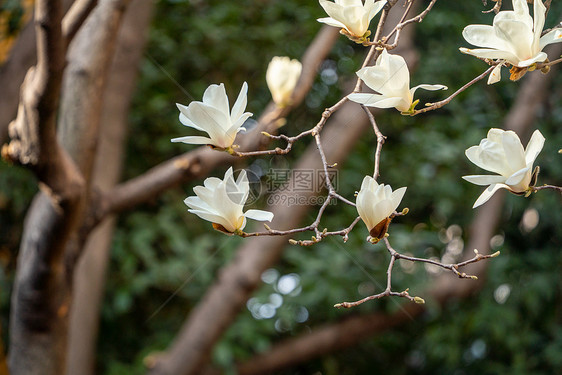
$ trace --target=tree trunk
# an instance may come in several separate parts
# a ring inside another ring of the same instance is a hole
[[[134,92],[138,69],[145,43],[153,6],[153,1],[134,0],[126,12],[120,32],[116,51],[105,92],[101,119],[100,138],[93,176],[93,184],[104,191],[118,183],[121,172],[131,98]],[[70,314],[70,326],[67,368],[67,374],[91,375],[95,373],[95,355],[98,332],[100,307],[102,303],[106,272],[114,226],[114,219],[108,218],[93,231],[86,242],[82,257],[78,263],[74,278],[73,301]]]
[[[69,96],[68,82],[61,102],[66,111],[57,116],[67,125],[58,127],[65,130],[66,149],[70,150],[70,156],[58,144],[56,122],[62,76],[65,66],[67,36],[62,29],[62,7],[60,1],[38,0],[36,8],[36,23],[38,63],[27,75],[23,85],[18,115],[10,126],[11,143],[5,148],[5,155],[33,169],[41,182],[41,191],[34,200],[26,218],[12,297],[10,326],[11,342],[9,364],[12,375],[25,374],[58,375],[64,373],[68,331],[68,321],[74,264],[68,262],[69,251],[81,243],[78,231],[84,217],[84,209],[86,205],[88,176],[97,137],[97,128],[86,110],[79,111],[83,116],[71,116],[73,110],[80,110],[79,106],[68,106]],[[101,2],[84,26],[92,40],[83,39],[93,52],[99,53],[90,60],[93,65],[82,65],[81,70],[70,70],[79,74],[94,72],[98,77],[84,76],[69,84],[80,83],[82,90],[75,90],[69,99],[80,105],[86,103],[83,95],[100,96],[107,70],[112,52],[112,33],[116,33],[126,1],[106,0]],[[87,133],[92,139],[73,135],[72,130]],[[100,110],[101,103],[98,99],[88,110]],[[77,28],[82,24],[79,16],[71,26]],[[77,156],[74,150],[91,150]],[[95,128],[83,129],[84,122]],[[83,149],[76,145],[71,142],[82,142]],[[77,12],[77,16],[86,15],[89,10],[84,13]],[[91,3],[83,0],[78,5]],[[77,66],[72,60],[68,66]],[[80,43],[79,34],[74,42]],[[76,165],[70,158],[77,160]]]

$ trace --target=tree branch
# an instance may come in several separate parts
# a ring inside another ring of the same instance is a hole
[[[67,48],[82,25],[93,9],[97,6],[98,0],[76,0],[71,7],[64,17],[62,21],[62,32],[65,39],[65,44]]]

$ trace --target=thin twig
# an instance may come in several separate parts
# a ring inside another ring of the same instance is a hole
[[[385,143],[386,137],[382,134],[377,125],[374,117],[370,110],[365,106],[361,105],[362,108],[366,113],[372,126],[377,138],[377,144],[375,153],[375,157],[373,177],[374,180],[377,180],[380,174],[380,158],[383,144]]]
[[[485,71],[460,88],[449,97],[441,101],[434,103],[427,103],[426,105],[427,107],[419,110],[415,110],[411,115],[412,116],[422,113],[428,112],[442,107],[452,101],[452,99],[462,92],[466,90],[466,89],[482,79],[487,75],[495,68],[496,64],[491,66]]]
[[[407,289],[401,292],[392,292],[392,271],[396,260],[401,259],[407,260],[413,262],[421,262],[430,264],[449,270],[460,278],[477,279],[476,276],[467,274],[458,270],[458,269],[474,263],[487,259],[496,257],[500,254],[499,251],[493,254],[482,255],[475,249],[475,256],[468,260],[453,264],[447,264],[429,259],[413,257],[404,255],[396,251],[390,244],[388,238],[384,238],[387,249],[391,256],[387,272],[387,282],[386,289],[381,293],[369,296],[354,302],[342,302],[333,306],[337,308],[349,308],[358,306],[368,301],[378,299],[389,296],[394,296],[406,298],[412,302],[419,303],[424,303],[425,301],[420,297],[410,295]]]
[[[412,2],[408,6],[401,20],[393,29],[388,35],[383,38],[382,42],[375,39],[373,42],[366,44],[369,45],[375,45],[390,50],[394,49],[397,47],[400,37],[403,28],[408,25],[417,22],[422,22],[434,5],[437,0],[431,0],[426,9],[416,16],[410,19],[403,21],[409,12]],[[396,33],[394,43],[390,44],[390,45],[385,43],[391,38],[394,33]]]
[[[562,187],[551,185],[545,185],[547,184],[537,187],[532,187],[532,191],[535,192],[540,190],[551,189],[560,192],[562,195]]]

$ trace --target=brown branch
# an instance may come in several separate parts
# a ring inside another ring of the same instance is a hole
[[[66,47],[62,29],[62,1],[48,0],[38,0],[36,4],[37,65],[29,70],[21,89],[21,97],[17,116],[10,126],[11,142],[3,148],[3,156],[14,162],[28,167],[38,176],[41,192],[36,196],[27,216],[19,256],[11,309],[11,345],[9,363],[12,374],[38,374],[53,375],[63,373],[65,363],[72,269],[68,269],[65,256],[73,245],[80,243],[77,233],[85,207],[86,187],[84,176],[66,151],[59,143],[56,123],[65,59]],[[119,2],[112,1],[112,5],[119,6]]]
[[[475,249],[475,256],[472,258],[462,262],[453,264],[447,264],[434,260],[404,255],[396,251],[390,244],[388,238],[384,238],[385,243],[391,256],[387,272],[387,285],[385,290],[378,294],[369,296],[354,302],[342,302],[333,306],[337,308],[349,308],[358,306],[368,301],[378,299],[389,296],[394,296],[406,298],[413,302],[422,304],[426,302],[420,297],[413,297],[408,293],[408,289],[402,292],[393,292],[391,285],[392,272],[395,260],[402,259],[414,262],[427,263],[450,271],[460,278],[467,278],[477,280],[477,276],[468,274],[464,272],[460,272],[459,269],[474,263],[487,259],[497,257],[500,253],[499,251],[492,254],[481,254]]]
[[[532,191],[535,192],[540,190],[551,189],[560,192],[562,195],[562,187],[551,185],[545,185],[547,184],[540,186],[536,187],[532,187]]]
[[[65,39],[65,43],[66,49],[82,25],[93,9],[97,6],[98,0],[76,0],[71,7],[64,17],[62,21],[62,34]]]
[[[412,18],[405,21],[404,20],[411,8],[413,2],[409,3],[400,22],[396,25],[388,35],[383,38],[382,43],[375,39],[372,44],[391,50],[397,47],[400,37],[402,31],[404,27],[410,24],[415,23],[419,23],[423,21],[423,20],[432,9],[437,0],[431,0],[426,9],[416,16]],[[386,42],[391,38],[394,33],[396,33],[395,39],[393,44],[387,46]]]
[[[491,65],[487,70],[464,85],[447,98],[441,101],[434,103],[427,103],[425,108],[419,110],[415,110],[411,115],[412,116],[422,113],[428,112],[442,107],[452,101],[457,95],[466,90],[466,89],[482,79],[487,75],[494,69],[495,65]]]
[[[56,133],[56,116],[58,108],[62,77],[64,66],[64,45],[61,41],[61,28],[62,6],[59,1],[43,1],[36,2],[35,19],[37,42],[37,52],[38,56],[37,65],[29,70],[22,85],[20,102],[17,117],[10,125],[9,132],[11,139],[10,143],[2,147],[2,156],[12,162],[24,165],[32,169],[55,202],[62,205],[69,200],[75,200],[84,182],[64,150],[59,145]]]
[[[97,149],[95,165],[92,177],[92,183],[107,190],[119,182],[123,163],[126,142],[131,99],[135,91],[138,74],[138,69],[146,42],[154,1],[134,0],[128,7],[119,30],[118,39],[111,68],[108,74],[107,84],[102,94],[97,94],[104,99],[101,112],[99,142]],[[112,217],[104,221],[89,235],[85,244],[74,257],[81,259],[75,266],[69,324],[66,374],[94,375],[96,367],[96,354],[101,304],[102,306],[114,227],[116,222]]]
[[[107,79],[109,69],[114,53],[114,49],[123,13],[130,0],[114,0],[110,1],[102,1],[80,29],[67,55],[67,64],[61,100],[61,109],[58,121],[58,137],[80,170],[89,188],[94,159],[96,152],[103,98],[99,93],[103,92]],[[74,22],[67,27],[74,27],[78,30],[79,20],[83,21],[95,2],[87,0],[80,0],[73,5],[65,19],[71,18],[67,23]]]
[[[9,368],[12,374],[59,374],[63,372],[66,343],[65,329],[69,302],[68,287],[65,275],[63,254],[66,246],[76,228],[82,209],[84,180],[67,154],[58,143],[56,132],[56,120],[64,63],[64,45],[61,32],[62,10],[61,0],[37,0],[35,11],[35,22],[37,45],[37,65],[28,71],[21,89],[21,96],[17,117],[10,125],[11,142],[2,149],[3,156],[16,163],[22,164],[33,170],[40,182],[41,193],[35,198],[26,218],[22,243],[20,250],[11,307]]]

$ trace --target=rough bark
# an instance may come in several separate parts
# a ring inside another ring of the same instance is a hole
[[[78,166],[82,174],[87,182],[91,181],[91,177],[97,146],[103,97],[102,93],[104,89],[113,55],[118,31],[127,1],[119,0],[102,0],[86,21],[72,42],[67,57],[68,62],[63,83],[63,96],[61,102],[61,112],[59,116],[58,136],[62,144]]]
[[[29,68],[37,62],[35,28],[33,22],[28,22],[21,30],[14,45],[11,50],[8,59],[0,67],[0,87],[3,87],[0,91],[0,145],[6,141],[8,134],[8,125],[16,116],[18,105],[20,87]],[[72,0],[64,0],[62,3],[65,11],[70,7]]]
[[[120,178],[123,159],[123,152],[127,131],[128,115],[138,73],[138,69],[145,43],[153,6],[153,1],[134,0],[125,15],[119,34],[116,50],[104,95],[103,107],[101,119],[100,137],[92,182],[99,189],[107,190],[114,186]],[[114,225],[114,221],[111,217],[102,222],[89,236],[74,275],[73,301],[70,314],[70,326],[67,368],[67,374],[79,374],[86,375],[95,373],[95,360],[96,344],[98,333],[100,308],[103,297],[106,271]]]
[[[12,374],[36,374],[51,375],[63,373],[66,353],[72,270],[67,268],[66,255],[70,243],[77,243],[77,233],[85,206],[87,185],[81,172],[70,156],[59,144],[56,131],[56,121],[68,39],[62,29],[62,1],[37,0],[36,4],[35,19],[37,42],[37,65],[27,73],[22,89],[17,117],[10,125],[10,143],[2,149],[3,156],[33,170],[39,179],[41,191],[35,198],[26,218],[18,262],[11,305],[9,366]],[[84,7],[70,18],[68,30],[78,29],[91,8]],[[87,0],[77,2],[81,5],[91,2]]]
[[[9,58],[0,68],[0,87],[3,87],[0,91],[0,144],[5,143],[8,133],[8,125],[16,116],[19,98],[18,92],[28,69],[36,63],[35,38],[35,30],[31,21],[21,31],[13,47]]]
[[[64,61],[64,46],[61,33],[62,5],[60,1],[38,0],[35,9],[35,26],[37,38],[37,65],[27,73],[22,89],[17,118],[10,125],[11,143],[2,148],[3,156],[15,162],[28,166],[36,173],[42,190],[34,200],[26,218],[18,261],[11,306],[9,367],[12,374],[62,374],[66,337],[66,319],[68,311],[69,299],[63,256],[65,246],[76,226],[76,219],[81,211],[81,191],[83,181],[69,157],[59,145],[56,138],[56,118]]]

